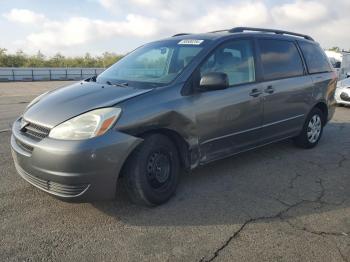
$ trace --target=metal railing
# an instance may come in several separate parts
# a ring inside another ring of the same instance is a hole
[[[69,80],[80,80],[88,78],[92,76],[97,75],[104,71],[104,68],[0,68],[0,82],[17,81],[46,81]]]

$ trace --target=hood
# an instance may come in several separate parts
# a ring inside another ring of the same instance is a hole
[[[142,89],[130,87],[129,86],[123,87],[101,84],[93,82],[82,82],[54,90],[45,95],[37,102],[27,109],[23,116],[25,120],[32,122],[51,128],[71,118],[91,110],[98,108],[112,106],[127,99],[152,91],[152,89]]]
[[[350,78],[344,78],[346,79],[339,80],[337,83],[337,87],[340,88],[350,87]]]

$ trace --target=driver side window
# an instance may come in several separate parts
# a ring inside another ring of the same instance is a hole
[[[251,40],[237,40],[225,44],[217,48],[214,52],[203,64],[200,69],[200,73],[201,77],[206,73],[215,72],[219,72],[227,74],[229,81],[229,86],[247,83],[255,81],[255,71],[253,50],[253,46]]]

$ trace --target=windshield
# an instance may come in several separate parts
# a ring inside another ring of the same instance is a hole
[[[173,40],[169,41],[163,41],[150,44],[141,47],[129,54],[106,70],[97,77],[98,82],[127,83],[137,84],[138,83],[147,84],[155,86],[162,86],[171,83],[203,48],[205,41],[199,40],[186,41],[186,40]]]

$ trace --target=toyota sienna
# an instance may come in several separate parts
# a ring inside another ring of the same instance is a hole
[[[202,34],[179,34],[169,38],[143,45],[129,54],[99,75],[77,83],[42,94],[30,103],[21,117],[13,123],[11,141],[13,157],[17,171],[26,181],[44,191],[64,200],[89,201],[100,199],[111,199],[115,197],[117,183],[121,180],[133,202],[151,206],[164,203],[175,193],[181,170],[191,170],[201,165],[284,139],[292,138],[297,146],[311,149],[319,143],[324,127],[334,114],[335,104],[334,96],[337,79],[325,54],[318,44],[310,36],[278,30],[240,27]]]

